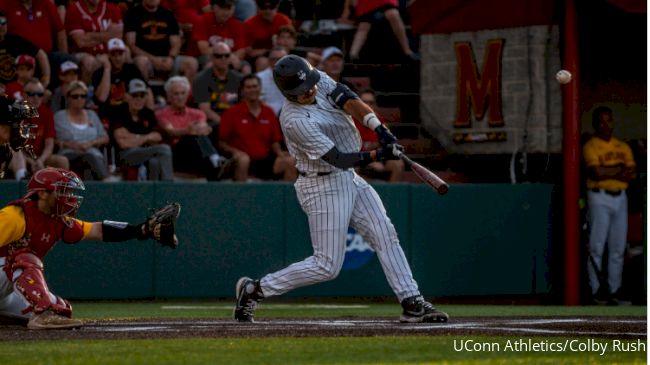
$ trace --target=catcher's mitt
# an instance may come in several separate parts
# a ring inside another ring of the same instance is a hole
[[[152,209],[151,212],[144,225],[144,231],[146,236],[159,242],[163,246],[167,246],[175,249],[178,245],[178,240],[175,234],[175,228],[176,220],[180,213],[181,208],[180,204],[175,202],[176,203],[170,203],[159,209]]]

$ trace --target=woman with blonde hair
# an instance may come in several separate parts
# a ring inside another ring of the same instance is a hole
[[[72,81],[65,90],[66,108],[55,113],[54,119],[57,138],[58,153],[68,158],[73,169],[81,164],[82,176],[86,179],[111,181],[115,178],[109,174],[106,158],[100,149],[109,142],[109,137],[96,113],[92,110],[84,108],[88,92],[88,88],[83,81]]]

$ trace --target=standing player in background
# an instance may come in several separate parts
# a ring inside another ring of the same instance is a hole
[[[587,188],[589,228],[589,260],[587,264],[590,284],[594,299],[602,299],[613,305],[618,304],[617,293],[621,286],[626,245],[628,218],[626,189],[630,180],[636,176],[636,165],[630,147],[625,143],[612,136],[614,120],[611,109],[605,106],[594,109],[592,116],[592,124],[596,134],[583,146],[583,154],[587,169]],[[603,271],[603,255],[606,244],[608,248],[607,275],[607,283],[600,282],[598,273]],[[608,285],[607,291],[601,286]]]
[[[371,108],[361,101],[357,95],[344,85],[335,82],[324,73],[314,69],[305,59],[290,54],[279,60],[274,67],[275,82],[288,100],[281,111],[280,120],[290,154],[296,158],[300,176],[294,185],[302,208],[307,213],[314,254],[304,260],[256,280],[246,277],[240,278],[236,285],[237,301],[233,316],[240,322],[252,322],[257,303],[267,297],[279,295],[300,287],[334,279],[338,276],[344,261],[348,226],[352,226],[376,251],[388,282],[403,306],[400,322],[447,322],[449,315],[438,310],[423,298],[413,277],[393,226],[378,195],[373,188],[353,171],[354,166],[396,158],[395,151],[402,147],[396,144],[396,138],[381,124]],[[350,115],[362,121],[365,126],[377,132],[381,146],[374,151],[360,152],[360,137]]]
[[[164,246],[176,247],[178,242],[174,234],[176,218],[180,212],[180,206],[175,202],[151,214],[144,223],[135,225],[124,222],[107,221],[90,223],[79,220],[74,217],[82,202],[81,192],[85,190],[84,185],[77,175],[70,171],[56,168],[46,168],[36,172],[28,183],[26,196],[10,203],[0,211],[0,316],[28,320],[27,326],[31,329],[53,329],[76,328],[84,324],[80,321],[72,318],[72,308],[69,302],[50,291],[44,277],[44,268],[42,260],[59,240],[72,244],[85,240],[99,240],[107,242],[119,242],[134,239],[144,240],[150,238],[158,241]]]

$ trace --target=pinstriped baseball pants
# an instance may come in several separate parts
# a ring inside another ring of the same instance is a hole
[[[420,294],[409,265],[399,242],[396,231],[376,191],[364,180],[351,170],[347,170],[329,175],[314,177],[300,177],[294,184],[299,202],[303,210],[307,214],[313,250],[313,255],[299,262],[294,263],[279,271],[264,276],[261,280],[261,287],[265,297],[280,295],[296,288],[334,279],[338,276],[344,261],[348,226],[354,228],[371,246],[376,252],[389,284],[400,301],[405,298]]]

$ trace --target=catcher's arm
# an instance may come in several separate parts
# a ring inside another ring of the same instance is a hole
[[[138,224],[132,224],[125,222],[119,222],[107,220],[100,222],[93,223],[88,233],[84,235],[83,240],[101,240],[107,242],[120,242],[135,239],[141,240],[148,239],[152,239],[158,242],[163,246],[174,248],[178,247],[178,240],[175,234],[175,229],[176,221],[180,213],[181,207],[179,203],[171,203],[159,209],[152,209],[145,222]]]

